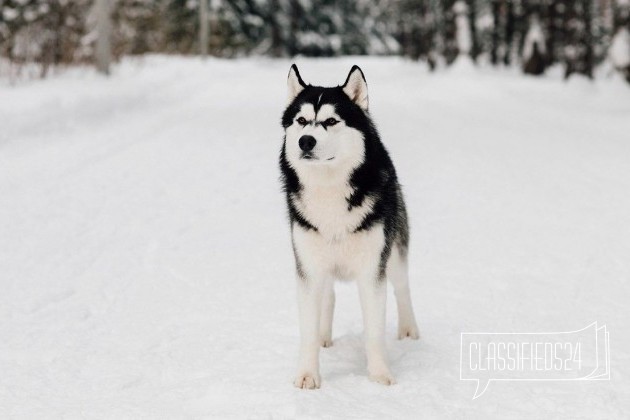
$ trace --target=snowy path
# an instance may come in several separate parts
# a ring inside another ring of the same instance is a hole
[[[430,75],[416,65],[394,59],[301,60],[303,78],[314,83],[340,84],[352,63],[361,64],[368,78],[373,115],[396,164],[406,193],[412,224],[412,291],[422,337],[419,342],[395,340],[395,307],[389,299],[387,343],[397,386],[386,388],[367,381],[358,298],[353,284],[339,284],[333,347],[322,351],[322,389],[315,392],[296,391],[291,384],[298,339],[292,259],[276,162],[282,136],[279,123],[289,62],[261,60],[225,61],[149,57],[141,63],[126,61],[108,81],[76,70],[46,81],[0,91],[0,418],[489,418],[628,418],[630,407],[630,88],[612,81],[564,83],[554,77],[536,81],[509,73],[459,71]],[[611,331],[611,382],[493,382],[485,395],[473,402],[474,383],[459,380],[459,332],[483,330],[500,332],[576,330],[597,320]]]

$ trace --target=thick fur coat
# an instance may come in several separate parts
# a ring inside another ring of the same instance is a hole
[[[399,337],[419,338],[409,292],[407,273],[407,254],[409,243],[409,232],[406,209],[394,166],[369,115],[367,85],[362,71],[354,65],[343,85],[330,88],[306,85],[294,64],[289,72],[288,85],[288,105],[282,116],[285,137],[280,155],[280,166],[288,210],[297,273],[301,340],[299,365],[295,385],[301,388],[318,388],[321,382],[319,374],[319,346],[332,346],[332,325],[334,306],[333,280],[338,279],[355,280],[358,285],[364,319],[369,378],[379,383],[392,384],[394,380],[387,363],[384,350],[386,278],[393,284],[397,300],[399,319]]]

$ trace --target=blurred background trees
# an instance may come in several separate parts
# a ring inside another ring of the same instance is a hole
[[[348,0],[344,1],[326,0],[0,0],[0,56],[13,65],[36,63],[43,77],[52,66],[98,62],[99,37],[107,37],[113,59],[128,55],[155,53],[199,54],[202,50],[219,57],[237,57],[250,55],[287,56],[400,55],[427,62],[431,68],[454,63],[459,56],[467,56],[473,61],[499,66],[520,66],[527,74],[540,75],[551,65],[563,65],[565,75],[579,74],[592,78],[594,67],[606,62],[630,80],[630,0]],[[208,36],[200,36],[200,20],[201,1],[206,1]],[[99,2],[106,2],[108,7],[98,7]]]

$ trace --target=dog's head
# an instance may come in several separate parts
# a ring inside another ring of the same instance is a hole
[[[362,71],[358,66],[353,66],[343,85],[330,88],[308,85],[302,79],[296,65],[292,65],[288,77],[288,105],[282,117],[282,123],[285,130],[285,157],[291,166],[297,170],[314,168],[346,168],[350,170],[357,167],[363,162],[365,154],[365,133],[372,127],[367,113],[368,107],[368,97],[367,84]]]

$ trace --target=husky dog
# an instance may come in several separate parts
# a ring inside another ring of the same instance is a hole
[[[280,156],[280,165],[287,202],[296,267],[298,288],[299,322],[301,338],[298,371],[293,385],[299,388],[312,389],[320,387],[319,348],[332,346],[332,328],[335,297],[333,287],[333,279],[355,279],[358,285],[364,323],[369,379],[388,385],[395,383],[387,362],[384,343],[386,291],[386,278],[393,284],[398,308],[398,338],[418,339],[419,335],[410,297],[407,269],[407,255],[409,236],[406,210],[394,167],[369,115],[367,83],[359,66],[353,66],[343,86],[326,88],[304,84],[297,67],[293,64],[288,75],[288,105],[282,117],[285,136]]]

